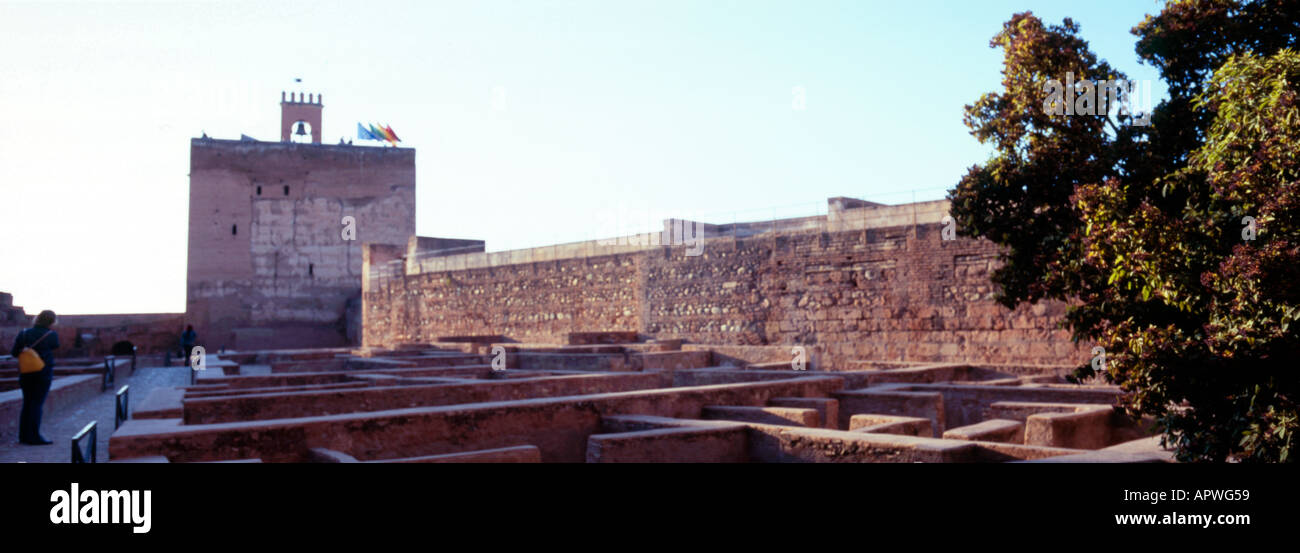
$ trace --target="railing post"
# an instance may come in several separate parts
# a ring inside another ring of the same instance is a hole
[[[125,385],[118,390],[115,396],[115,430],[120,427],[121,423],[129,419],[129,385]]]
[[[104,360],[105,369],[102,382],[101,391],[109,389],[115,382],[115,376],[114,372],[116,361],[115,356],[106,356]]]
[[[97,462],[97,421],[91,421],[71,439],[71,462],[75,464],[92,463]],[[89,456],[85,455],[78,442],[89,434]]]

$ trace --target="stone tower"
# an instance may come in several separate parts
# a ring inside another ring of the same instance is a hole
[[[415,149],[321,144],[323,107],[319,95],[291,95],[282,101],[281,142],[192,138],[191,149],[186,319],[199,333],[199,343],[210,350],[348,346],[358,344],[363,243],[404,245],[415,232]],[[310,126],[311,143],[293,143],[288,140],[300,120]],[[354,239],[343,233],[350,218]]]
[[[290,142],[295,130],[296,124],[302,123],[310,128],[311,144],[321,144],[321,126],[323,106],[321,102],[321,95],[313,94],[289,93],[286,100],[286,94],[282,91],[281,104],[281,142]]]

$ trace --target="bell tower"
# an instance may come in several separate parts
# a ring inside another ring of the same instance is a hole
[[[321,124],[323,107],[320,94],[288,93],[286,100],[286,93],[282,91],[281,105],[282,109],[282,142],[291,142],[296,135],[304,139],[309,133],[312,144],[320,144],[322,133]]]

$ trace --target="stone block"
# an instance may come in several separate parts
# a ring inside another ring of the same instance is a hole
[[[926,418],[930,420],[932,432],[940,432],[944,429],[945,417],[943,395],[938,392],[891,391],[869,389],[842,391],[832,395],[840,401],[840,420],[844,428],[851,428],[851,417],[856,414],[883,414],[901,416]]]
[[[858,432],[762,425],[750,425],[750,457],[753,462],[834,462],[867,463],[885,462],[900,463],[925,462],[971,462],[979,460],[982,450],[974,443],[893,434],[869,434]]]
[[[850,419],[849,430],[854,432],[904,435],[926,437],[933,437],[934,435],[930,419],[921,417],[894,416],[871,414],[854,414]]]
[[[1019,444],[1024,444],[1025,424],[1019,421],[1004,419],[991,419],[976,424],[959,427],[946,430],[943,434],[944,439],[997,442]]]
[[[823,427],[830,429],[837,429],[839,420],[839,401],[832,398],[774,398],[767,403],[775,407],[785,407],[808,408],[817,410]]]
[[[515,463],[541,463],[541,451],[535,446],[527,445],[445,454],[393,459],[387,459],[363,461],[367,463]]]
[[[589,437],[586,458],[589,463],[631,462],[712,462],[735,463],[748,461],[746,428],[742,425],[721,425],[717,427],[699,427],[669,428],[614,434],[597,434]]]
[[[1099,449],[1110,445],[1112,409],[1104,406],[1071,413],[1041,413],[1028,416],[1025,428],[1025,444],[1080,449]]]
[[[787,407],[720,406],[707,406],[702,409],[701,418],[708,420],[721,420],[751,422],[767,424],[801,426],[815,428],[821,426],[820,415],[816,409]]]

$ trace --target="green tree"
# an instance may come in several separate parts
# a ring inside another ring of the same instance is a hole
[[[1003,92],[987,94],[967,108],[966,123],[978,139],[995,147],[992,159],[970,169],[950,194],[959,231],[1004,245],[1005,262],[993,277],[1007,306],[1049,298],[1072,302],[1065,321],[1077,340],[1095,340],[1107,352],[1107,377],[1127,391],[1122,405],[1133,414],[1154,416],[1182,460],[1290,461],[1297,424],[1296,393],[1300,383],[1300,294],[1300,111],[1296,96],[1300,88],[1300,20],[1295,3],[1283,0],[1175,0],[1134,28],[1139,56],[1158,69],[1170,92],[1143,127],[1133,115],[1054,115],[1046,108],[1044,83],[1071,73],[1078,79],[1125,78],[1091,53],[1073,21],[1048,27],[1028,12],[1013,16],[990,44],[1004,51]],[[1084,365],[1075,374],[1089,377],[1093,369]]]

